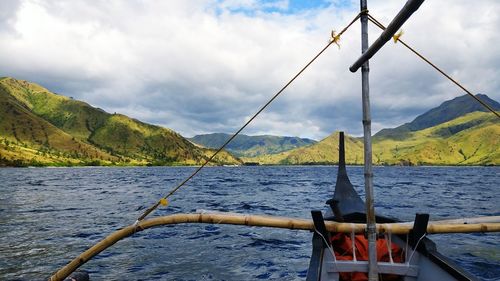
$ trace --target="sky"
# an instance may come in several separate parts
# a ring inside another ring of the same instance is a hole
[[[112,113],[121,113],[145,122],[171,128],[186,137],[213,132],[233,133],[246,121],[317,53],[327,44],[332,30],[340,31],[359,12],[359,2],[346,0],[311,1],[213,0],[179,0],[157,1],[135,0],[71,0],[1,0],[0,5],[0,76],[7,76],[38,83],[53,92],[83,101]],[[360,56],[360,25],[358,21],[341,38],[339,46],[333,45],[242,133],[253,135],[266,134],[308,137],[319,140],[340,129],[356,136],[362,135],[361,74],[349,72],[348,67]],[[403,27],[403,40],[418,50],[473,92],[486,94],[496,100],[500,100],[500,51],[500,36],[496,30],[500,25],[500,0],[427,0]],[[370,60],[370,97],[372,108],[372,132],[410,122],[417,116],[449,99],[466,94],[400,45],[390,42]],[[386,26],[406,2],[402,0],[368,0],[369,12]],[[372,43],[381,32],[373,26],[369,38]]]

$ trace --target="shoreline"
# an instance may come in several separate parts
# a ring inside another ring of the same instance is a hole
[[[179,168],[177,167],[194,168],[202,166],[200,165],[190,165],[175,164],[171,165],[73,165],[69,166],[59,165],[42,165],[32,166],[28,165],[18,166],[0,166],[0,169],[19,168],[33,169],[36,168],[142,168],[165,167],[172,167]],[[330,166],[334,167],[339,165],[337,164],[275,164],[253,165],[220,165],[207,165],[206,168],[222,167],[226,168],[245,167],[316,167],[325,167]],[[437,165],[439,164],[433,165],[429,164],[421,165],[381,165],[373,164],[373,166],[378,168],[383,167],[405,167],[426,168],[424,167],[432,168],[437,167],[435,168],[446,167],[450,168],[471,167],[500,167],[500,165],[455,165],[451,164]],[[357,164],[346,164],[346,166],[353,167],[363,167],[363,165]]]

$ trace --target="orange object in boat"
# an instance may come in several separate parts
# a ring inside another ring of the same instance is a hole
[[[331,239],[332,244],[337,260],[353,260],[353,250],[351,236],[343,233],[334,234]],[[355,252],[356,260],[361,261],[368,261],[368,240],[364,235],[360,234],[361,235],[355,235]],[[386,262],[390,262],[390,254],[388,248],[388,244],[386,239],[378,239],[376,243],[377,253],[377,261]],[[340,274],[340,281],[367,281],[368,277],[367,273],[357,272],[344,272]],[[404,262],[403,250],[393,242],[391,245],[391,251],[393,262],[398,263]],[[382,274],[382,280],[399,280],[399,276],[388,274]]]

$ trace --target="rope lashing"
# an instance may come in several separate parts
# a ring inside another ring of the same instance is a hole
[[[331,34],[330,43],[335,43],[339,48],[340,50],[339,40],[340,42],[340,36],[349,28],[359,19],[361,15],[368,12],[368,10],[364,10],[359,13],[358,14],[344,29],[343,28],[339,34],[338,33],[337,35],[335,30],[332,30]]]
[[[165,198],[161,198],[160,200],[160,204],[163,206],[167,206],[168,204],[168,200]]]
[[[397,34],[393,38],[395,42],[399,42],[408,49],[428,64],[460,88],[484,107],[488,110],[494,114],[500,119],[500,114],[494,110],[494,109],[472,93],[457,81],[447,74],[441,69],[434,64],[428,59],[411,47],[401,39],[402,32],[401,31]],[[368,17],[371,22],[381,29],[384,30],[387,28],[377,20],[370,14],[368,14]]]
[[[141,221],[162,204],[162,199],[166,200],[190,180],[218,155],[225,147],[265,109],[300,75],[330,46],[335,43],[338,45],[338,41],[343,33],[353,24],[358,20],[363,12],[357,14],[353,20],[335,36],[336,40],[330,40],[326,46],[317,54],[291,79],[270,99],[237,131],[218,149],[195,170],[190,176],[185,179],[168,193],[167,195],[163,197],[153,205],[150,207],[137,219],[136,224]]]
[[[394,43],[397,43],[398,42],[400,38],[403,34],[404,33],[403,30],[400,30],[398,33],[393,36]]]
[[[339,43],[340,39],[340,35],[336,35],[336,31],[334,30],[332,30],[331,35],[330,42],[332,42],[337,45],[340,50],[340,45]]]

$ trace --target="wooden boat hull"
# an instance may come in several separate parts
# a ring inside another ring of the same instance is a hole
[[[437,251],[435,243],[426,237],[427,222],[430,216],[423,214],[417,214],[412,232],[408,235],[394,235],[389,233],[379,235],[379,239],[385,239],[395,244],[404,251],[404,262],[377,262],[378,274],[389,274],[398,276],[393,280],[416,281],[427,281],[478,280],[460,267],[451,260]],[[331,237],[338,234],[326,232],[322,212],[313,210],[312,214],[316,229],[312,239],[313,248],[306,281],[329,281],[346,280],[347,273],[368,273],[368,261],[349,257],[341,256],[331,241]],[[341,131],[339,138],[339,163],[337,180],[333,197],[326,203],[331,206],[325,213],[325,220],[352,223],[366,223],[366,215],[364,209],[364,202],[352,186],[347,175],[345,164],[344,136]],[[377,223],[386,223],[397,222],[397,220],[381,216],[376,216]],[[357,252],[356,246],[354,243],[351,252]],[[361,279],[351,278],[350,280],[363,280]]]
[[[479,280],[465,271],[447,257],[437,252],[435,244],[429,239],[424,237],[420,242],[416,250],[409,248],[406,257],[408,258],[407,262],[401,263],[379,262],[378,267],[380,274],[394,274],[401,277],[396,280],[413,281],[429,281],[434,280],[438,281],[467,280]],[[368,272],[368,261],[344,261],[335,259],[320,235],[316,234],[312,238],[313,250],[306,281],[335,281],[340,280],[340,272]],[[392,235],[391,241],[403,249],[407,247],[406,236],[402,237],[397,235]]]

